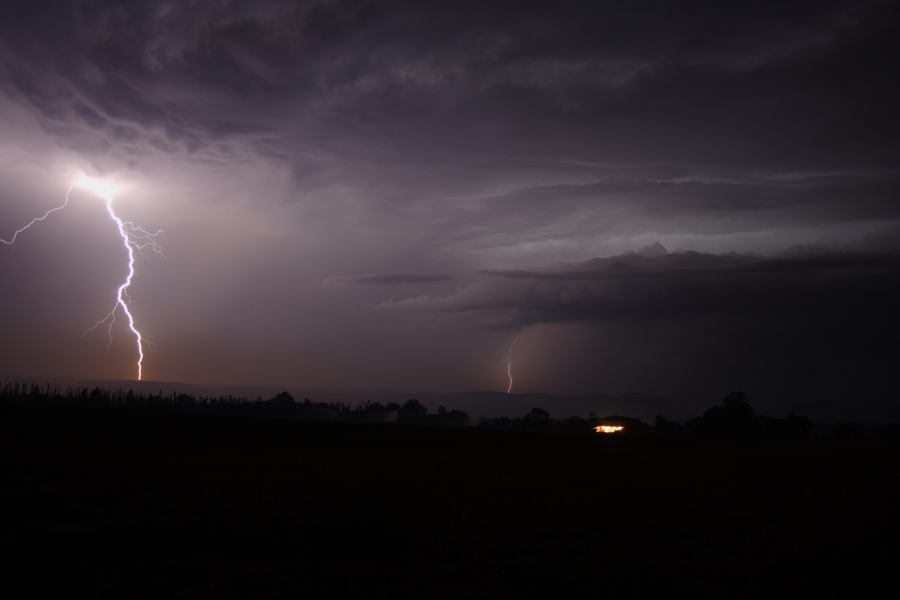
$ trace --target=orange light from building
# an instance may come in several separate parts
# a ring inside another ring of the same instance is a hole
[[[618,425],[599,425],[594,427],[595,432],[599,433],[610,434],[620,432],[624,430],[624,426]]]

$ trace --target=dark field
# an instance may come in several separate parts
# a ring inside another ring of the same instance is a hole
[[[784,445],[701,443],[688,438],[605,439],[516,432],[320,423],[66,408],[3,406],[1,423],[6,586],[39,593],[52,587],[58,597],[165,598],[297,597],[313,590],[332,596],[348,591],[361,598],[391,593],[399,597],[498,597],[524,594],[567,597],[576,589],[595,597],[630,597],[662,593],[717,597],[770,597],[789,590],[798,598],[877,586],[896,597],[900,448],[872,443]]]

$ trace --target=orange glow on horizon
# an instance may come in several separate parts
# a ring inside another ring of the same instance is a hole
[[[611,434],[619,432],[624,430],[624,426],[618,425],[599,425],[594,427],[595,432],[600,433]]]

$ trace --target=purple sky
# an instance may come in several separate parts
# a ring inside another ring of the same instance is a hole
[[[131,298],[138,324],[152,343],[145,362],[146,379],[211,383],[444,391],[506,388],[506,349],[518,334],[513,356],[517,391],[655,393],[702,404],[739,388],[760,399],[896,397],[900,292],[900,29],[895,2],[342,2],[4,2],[0,8],[0,238],[59,202],[76,171],[119,182],[118,211],[148,229],[163,228],[166,258],[139,258]],[[71,205],[0,250],[0,375],[132,377],[134,344],[121,326],[108,355],[104,332],[81,333],[108,311],[125,264],[121,247],[98,199],[76,190]]]

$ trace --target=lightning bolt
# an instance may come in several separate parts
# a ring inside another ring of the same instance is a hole
[[[510,394],[512,389],[513,384],[512,369],[512,350],[511,347],[507,355],[507,369],[506,369],[508,380],[507,394]]]
[[[59,206],[49,209],[42,215],[33,219],[27,224],[17,229],[9,240],[0,237],[0,243],[9,246],[13,245],[16,241],[18,236],[30,228],[37,223],[45,220],[52,214],[65,208],[68,206],[70,193],[74,187],[74,184],[67,189],[64,202]]]
[[[120,309],[125,315],[128,327],[135,339],[137,354],[136,368],[137,380],[141,381],[143,377],[144,345],[146,341],[135,323],[134,317],[129,307],[130,299],[128,292],[135,275],[135,251],[143,253],[147,249],[164,256],[157,239],[164,231],[149,232],[129,221],[123,221],[114,210],[115,189],[108,183],[82,175],[66,190],[64,202],[58,206],[50,209],[15,231],[10,240],[0,238],[0,242],[8,246],[13,245],[21,234],[37,223],[44,221],[53,213],[68,207],[71,192],[77,187],[85,190],[97,196],[104,201],[107,214],[115,226],[127,255],[127,272],[125,277],[117,288],[115,296],[116,301],[111,311],[103,318],[86,331],[85,334],[101,325],[106,324],[109,343],[107,350],[111,347],[113,327],[116,321],[116,314]]]
[[[506,371],[508,382],[506,393],[510,394],[513,387],[512,364],[512,355],[515,344],[518,339],[521,332],[518,332],[511,342],[507,352]]]

